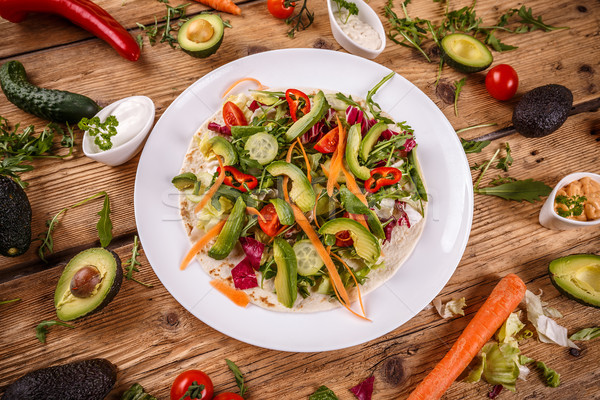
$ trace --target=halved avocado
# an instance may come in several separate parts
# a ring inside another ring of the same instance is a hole
[[[72,320],[99,311],[112,301],[120,289],[123,277],[123,272],[121,266],[121,261],[117,254],[103,248],[91,248],[81,252],[71,259],[65,268],[59,280],[55,291],[54,302],[58,318],[64,321]]]
[[[224,34],[224,25],[222,20],[218,15],[205,13],[196,16],[184,23],[181,27],[178,34],[178,42],[182,50],[195,57],[201,58],[205,58],[215,53],[221,45]]]
[[[549,270],[550,278],[555,287],[562,293],[568,297],[585,305],[596,307],[600,308],[600,256],[592,254],[575,254],[553,260],[549,265]]]
[[[0,175],[0,255],[10,257],[16,257],[26,252],[30,246],[31,240],[31,227],[32,211],[30,203],[25,192],[18,183],[6,176]]]
[[[486,69],[492,64],[493,60],[492,54],[486,45],[472,36],[461,33],[454,33],[446,36],[441,40],[440,46],[443,58],[446,63],[453,68],[466,73],[478,72]]]

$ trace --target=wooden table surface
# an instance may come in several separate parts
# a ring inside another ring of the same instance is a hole
[[[34,329],[41,320],[54,320],[53,291],[65,263],[78,251],[99,245],[95,228],[100,200],[67,212],[54,232],[54,251],[46,265],[36,257],[37,241],[24,256],[0,259],[0,300],[22,298],[19,302],[0,306],[0,390],[23,374],[34,369],[91,357],[105,357],[119,367],[118,382],[108,398],[115,399],[135,381],[160,399],[167,399],[172,380],[182,371],[196,367],[209,373],[218,391],[238,391],[224,358],[234,360],[243,372],[249,389],[247,399],[306,399],[320,384],[330,387],[342,400],[355,398],[348,389],[373,374],[375,379],[374,399],[405,398],[447,351],[500,278],[510,272],[518,274],[532,292],[544,291],[543,299],[565,315],[557,321],[572,333],[584,327],[599,326],[600,311],[564,298],[551,284],[546,271],[551,260],[574,253],[600,253],[599,228],[553,231],[538,225],[538,215],[543,202],[517,203],[490,196],[475,195],[473,226],[467,247],[455,273],[438,296],[444,301],[464,296],[468,304],[465,317],[441,319],[433,309],[424,309],[409,322],[376,340],[342,350],[318,353],[289,353],[254,347],[223,335],[189,314],[163,287],[142,253],[139,279],[154,284],[150,289],[126,280],[117,296],[102,312],[75,322],[76,328],[52,327],[45,345],[36,340]],[[573,113],[558,131],[545,138],[527,139],[515,133],[494,141],[481,153],[468,156],[470,164],[487,161],[493,152],[509,141],[515,161],[508,174],[519,179],[532,178],[553,186],[565,175],[578,171],[600,172],[600,5],[597,0],[533,0],[525,4],[550,24],[571,29],[515,35],[499,34],[506,42],[520,46],[514,51],[494,54],[494,64],[507,63],[515,67],[521,80],[516,98],[502,103],[488,96],[484,84],[485,73],[470,74],[459,98],[459,118],[443,89],[464,75],[444,67],[440,89],[434,88],[438,57],[430,64],[414,51],[388,41],[385,51],[374,60],[406,77],[433,100],[456,129],[483,123],[498,123],[493,127],[465,132],[461,136],[471,138],[511,126],[511,113],[520,96],[535,87],[552,83],[564,84],[574,93]],[[325,0],[309,0],[310,9],[315,12],[315,24],[292,39],[286,37],[286,24],[269,16],[264,1],[241,1],[242,16],[226,16],[232,24],[218,53],[206,59],[195,59],[165,44],[144,47],[139,62],[126,61],[104,42],[57,16],[33,15],[18,25],[0,19],[0,63],[16,58],[24,64],[31,81],[40,86],[85,94],[104,106],[126,96],[144,94],[154,100],[158,117],[184,89],[213,69],[253,53],[282,48],[322,48],[345,52],[331,35]],[[35,161],[35,170],[22,175],[30,184],[27,191],[33,210],[33,237],[45,231],[45,221],[61,209],[103,189],[111,197],[114,240],[109,247],[124,260],[129,259],[136,230],[133,202],[138,156],[120,167],[108,167],[83,156],[79,138],[73,159]],[[559,388],[546,388],[539,373],[534,370],[527,381],[518,381],[516,394],[504,390],[499,399],[600,399],[600,341],[580,342],[581,356],[573,357],[566,348],[542,343],[533,337],[521,345],[522,352],[551,366],[562,375]],[[154,0],[96,0],[135,36],[139,33],[135,22],[147,24],[164,15],[164,5]],[[491,386],[482,382],[475,384],[453,383],[444,399],[484,399]],[[518,1],[480,0],[475,9],[486,22],[492,22],[507,9],[523,5]],[[39,130],[47,123],[23,112],[0,95],[0,114],[13,123],[34,124]],[[410,15],[440,21],[443,12],[438,3],[422,0],[408,6]],[[370,0],[386,28],[390,27],[383,13],[384,0]],[[191,16],[207,8],[194,2],[187,10]],[[450,2],[456,9],[470,2]],[[184,0],[171,0],[172,5],[184,4]]]

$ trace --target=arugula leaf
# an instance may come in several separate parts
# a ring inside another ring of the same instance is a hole
[[[35,327],[36,337],[41,343],[46,344],[46,336],[48,332],[48,327],[56,325],[64,326],[70,328],[75,328],[75,326],[67,324],[60,321],[51,320],[47,321],[43,321]]]
[[[199,385],[197,381],[193,381],[191,385],[188,386],[187,390],[184,394],[179,400],[183,400],[189,397],[191,399],[201,399],[204,397],[202,393],[205,389],[205,385],[201,384],[200,383]]]
[[[352,15],[358,15],[359,11],[357,6],[355,3],[349,2],[345,0],[332,0],[338,5],[338,9],[341,17],[342,13],[342,9],[344,8],[349,11],[348,12],[344,24],[348,22],[349,17]]]
[[[524,200],[531,203],[541,200],[541,197],[548,196],[553,189],[542,182],[527,179],[525,180],[520,180],[502,184],[497,186],[482,188],[475,188],[473,192],[480,194],[497,196],[507,200],[523,201]]]
[[[98,214],[100,218],[97,224],[97,228],[98,234],[100,241],[102,247],[107,247],[110,243],[112,239],[112,222],[110,218],[110,203],[108,195],[105,195],[104,200],[103,207]]]
[[[161,19],[165,23],[159,25],[158,19],[155,15],[153,25],[147,26],[136,22],[136,24],[147,36],[151,46],[155,45],[160,36],[159,42],[162,43],[167,42],[171,48],[176,49],[177,47],[177,35],[171,32],[176,31],[189,19],[186,16],[186,8],[191,4],[188,3],[173,7],[168,4],[169,0],[156,0],[159,2],[165,4],[166,10],[166,15]],[[143,39],[141,34],[137,34],[136,40],[141,49],[143,46]],[[174,25],[170,22],[174,19],[178,19],[178,23]]]
[[[323,385],[318,388],[313,394],[309,396],[309,400],[338,400],[338,398],[332,390],[327,387]]]
[[[477,153],[479,153],[486,147],[492,142],[488,140],[482,141],[469,141],[462,138],[460,138],[463,149],[466,154]]]
[[[105,151],[111,149],[113,145],[111,141],[111,137],[117,134],[116,128],[119,124],[115,116],[111,115],[106,118],[104,122],[101,122],[99,117],[96,116],[90,119],[84,117],[78,124],[79,129],[87,132],[90,136],[95,137],[94,142],[100,149]]]
[[[290,17],[285,20],[286,24],[293,26],[287,33],[290,38],[294,37],[296,32],[307,29],[314,21],[314,13],[310,12],[307,6],[307,0],[302,0],[303,2],[298,13]],[[289,0],[284,0],[284,6],[288,7],[292,4],[296,5],[296,2]]]
[[[491,185],[496,186],[506,183],[514,182],[518,180],[517,179],[510,177],[501,177],[499,174],[495,179],[490,182]]]
[[[406,1],[401,4],[405,18],[399,18],[397,14],[392,10],[393,6],[393,0],[388,0],[387,4],[384,8],[385,15],[392,28],[388,32],[388,36],[393,42],[406,47],[412,47],[421,53],[429,63],[431,60],[422,48],[423,40],[427,38],[427,30],[422,26],[427,24],[430,21],[418,18],[412,19],[407,14],[406,6],[409,2]]]
[[[455,89],[454,104],[455,115],[458,117],[458,111],[457,106],[458,98],[466,81],[466,77],[465,77],[460,80],[454,82]]]
[[[513,163],[513,159],[511,155],[511,150],[508,142],[504,145],[506,145],[506,156],[500,159],[497,164],[495,168],[501,169],[507,172],[509,168],[512,164]]]
[[[524,4],[519,10],[514,9],[511,11],[517,11],[518,15],[521,19],[519,22],[530,25],[529,31],[533,31],[537,29],[541,29],[546,32],[554,30],[569,29],[569,27],[556,27],[545,24],[542,20],[541,15],[536,18],[532,15],[532,8],[527,9]]]
[[[581,330],[570,336],[570,340],[590,340],[595,338],[600,337],[600,327],[595,327],[593,328],[585,328]]]
[[[126,261],[126,271],[127,271],[125,275],[126,279],[131,280],[140,284],[148,288],[154,287],[153,285],[144,283],[134,278],[133,277],[133,272],[139,272],[137,266],[141,266],[141,262],[137,261],[137,257],[140,255],[138,250],[139,248],[139,242],[138,237],[136,234],[134,237],[134,242],[132,250],[132,257]]]
[[[247,389],[244,384],[244,380],[243,375],[239,368],[238,368],[236,364],[228,359],[226,359],[226,362],[228,366],[234,375],[236,383],[240,391],[240,396],[244,396],[247,390]]]
[[[13,303],[16,302],[20,301],[21,299],[19,298],[14,299],[1,301],[0,300],[0,305]]]
[[[394,121],[381,115],[381,108],[378,103],[374,102],[372,98],[376,93],[382,85],[392,78],[396,73],[392,71],[391,73],[386,76],[378,83],[371,89],[368,92],[366,96],[366,103],[371,113],[377,120],[382,121],[388,124],[393,124]]]

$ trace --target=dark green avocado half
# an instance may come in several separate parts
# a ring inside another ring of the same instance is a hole
[[[555,287],[562,293],[568,297],[581,303],[586,305],[600,308],[600,256],[592,254],[577,254],[555,259],[549,265],[549,270],[550,278]]]
[[[573,94],[569,89],[561,85],[553,84],[538,87],[526,93],[515,107],[512,118],[512,122],[517,132],[526,137],[532,138],[543,137],[557,130],[566,120],[572,107],[573,101]]]
[[[92,248],[81,252],[71,259],[64,269],[55,291],[54,302],[58,318],[64,321],[76,319],[100,310],[110,303],[120,289],[123,277],[120,259],[116,253],[102,248]]]
[[[1,400],[38,400],[42,399],[51,400],[103,400],[115,385],[117,378],[117,367],[105,359],[90,359],[36,370],[24,375],[7,387]]]
[[[26,252],[30,246],[31,240],[31,226],[32,210],[27,196],[24,190],[14,181],[6,176],[0,175],[0,255],[10,257],[18,256]]]

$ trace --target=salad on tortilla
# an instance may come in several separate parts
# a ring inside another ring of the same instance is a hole
[[[254,90],[228,97],[220,110],[201,126],[192,139],[180,173],[171,181],[182,193],[180,206],[185,228],[193,244],[181,265],[182,270],[195,258],[226,294],[269,309],[278,311],[311,312],[343,306],[358,316],[366,318],[361,296],[379,286],[392,276],[411,253],[424,228],[427,195],[416,157],[417,144],[411,128],[406,123],[392,120],[373,100],[373,96],[382,85],[394,76],[392,72],[368,92],[365,100],[341,93],[312,89]],[[349,305],[358,298],[362,311],[353,311]]]

